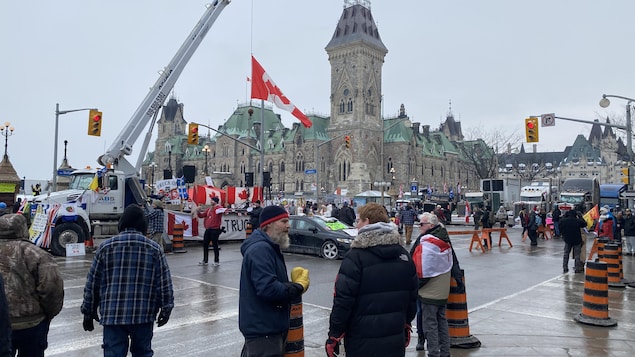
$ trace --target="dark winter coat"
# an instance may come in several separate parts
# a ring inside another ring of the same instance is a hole
[[[416,269],[409,254],[400,244],[401,238],[394,223],[376,223],[362,227],[351,245],[351,249],[344,258],[336,279],[333,306],[330,317],[329,336],[339,337],[345,333],[345,350],[348,357],[380,356],[384,357],[397,356],[403,357],[405,353],[405,324],[409,325],[416,315],[417,281]]]
[[[303,289],[300,285],[289,282],[285,261],[279,246],[272,241],[261,229],[257,229],[241,244],[241,251],[243,258],[240,279],[239,302],[239,329],[246,338],[253,338],[286,332],[289,328],[290,310],[290,303],[301,295]]]
[[[350,206],[346,205],[339,210],[338,217],[339,220],[352,227],[355,223],[356,216],[354,210]]]
[[[624,218],[624,236],[635,236],[635,215],[630,214],[632,215],[625,215]]]
[[[559,222],[559,228],[565,242],[571,245],[579,245],[583,243],[581,232],[581,228],[586,227],[587,223],[581,218],[576,215],[575,211],[569,211]]]

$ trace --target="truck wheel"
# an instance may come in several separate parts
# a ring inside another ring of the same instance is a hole
[[[74,223],[62,223],[55,227],[52,239],[50,248],[52,253],[57,256],[66,256],[66,245],[74,243],[83,243],[85,239],[83,231],[80,226]]]

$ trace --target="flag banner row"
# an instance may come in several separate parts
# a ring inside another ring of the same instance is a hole
[[[166,233],[171,236],[174,234],[174,224],[183,224],[183,236],[189,240],[203,240],[205,229],[203,219],[196,217],[196,213],[166,210],[165,221]],[[221,226],[225,228],[225,232],[220,235],[219,240],[226,241],[245,239],[247,225],[250,221],[250,217],[245,213],[230,213],[222,215]]]

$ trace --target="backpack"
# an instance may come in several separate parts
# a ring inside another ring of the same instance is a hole
[[[539,215],[534,212],[533,212],[529,214],[529,221],[527,227],[527,229],[532,230],[537,230],[540,225],[541,223],[542,225],[542,219]],[[533,215],[533,220],[532,218]]]
[[[446,242],[430,234],[428,234],[420,238],[420,243],[416,246],[412,255],[412,259],[415,265],[418,278],[431,278],[447,272],[451,270],[453,264],[452,251],[451,246]]]

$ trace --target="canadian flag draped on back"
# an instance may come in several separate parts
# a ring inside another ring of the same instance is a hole
[[[279,108],[291,112],[291,114],[301,121],[304,126],[308,128],[312,126],[312,121],[294,105],[290,101],[282,92],[278,86],[276,85],[256,59],[252,55],[252,74],[251,99],[262,99],[274,103]]]

